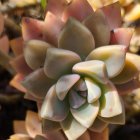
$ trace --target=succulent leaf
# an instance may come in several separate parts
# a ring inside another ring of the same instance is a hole
[[[57,81],[56,86],[56,93],[59,99],[60,100],[64,100],[64,99],[69,91],[80,78],[80,76],[76,74],[73,74],[69,75],[65,75],[63,76]]]
[[[65,9],[63,14],[62,16],[62,20],[67,21],[69,17],[73,17],[79,20],[79,21],[83,21],[83,19],[84,19],[93,12],[92,8],[91,7],[88,3],[87,0],[72,0],[69,6]],[[79,11],[80,9],[80,13]]]
[[[100,104],[99,101],[95,101],[97,102],[94,102],[90,104],[87,103],[81,107],[77,109],[72,109],[72,108],[70,109],[73,116],[77,121],[85,127],[88,128],[91,126],[92,126],[93,123],[97,116],[99,109]]]
[[[74,140],[81,136],[83,133],[84,135],[84,133],[87,129],[87,128],[83,126],[77,121],[73,118],[71,114],[69,114],[67,118],[63,121],[60,123],[63,130],[65,134],[68,138],[70,140]],[[75,134],[75,130],[77,130],[76,132]]]
[[[88,94],[87,97],[88,103],[91,103],[96,101],[100,98],[101,94],[101,90],[99,86],[100,85],[96,85],[98,84],[96,83],[92,80],[88,78],[85,78],[85,81],[87,86],[88,92],[87,90]]]
[[[93,36],[94,36],[95,44],[96,48],[97,47],[105,45],[108,45],[110,41],[110,31],[109,26],[107,22],[104,14],[101,10],[98,10],[91,15],[86,18],[83,22],[86,27],[91,31]]]
[[[34,39],[42,40],[42,36],[44,36],[42,34],[43,22],[32,18],[24,17],[22,20],[22,34],[24,41],[26,41]]]
[[[61,128],[59,123],[57,122],[46,119],[42,119],[42,132],[45,134],[47,134],[47,132],[56,131],[60,130]]]
[[[58,46],[58,38],[61,31],[64,25],[63,21],[61,21],[61,19],[56,16],[56,14],[54,15],[53,13],[49,12],[48,11],[45,17],[45,19],[43,27],[43,32],[42,30],[43,35],[43,39],[52,44],[56,46]]]
[[[44,67],[44,71],[47,76],[51,78],[56,79],[65,74],[71,73],[71,70],[74,64],[76,64],[76,63],[81,61],[80,57],[75,53],[71,51],[62,49],[54,48],[48,48],[45,62]]]
[[[23,44],[24,42],[22,37],[18,37],[18,38],[11,40],[10,43],[11,48],[15,56],[17,56],[23,54]]]
[[[97,117],[94,122],[92,126],[89,128],[91,131],[100,133],[107,127],[108,123],[103,121],[98,117]]]
[[[121,72],[124,66],[125,62],[126,51],[126,47],[122,45],[110,45],[108,46],[104,46],[97,48],[90,53],[87,57],[86,60],[101,60],[105,62],[107,71],[109,78],[115,77],[117,75]]]
[[[64,120],[67,116],[69,112],[69,107],[66,101],[67,100],[60,101],[57,96],[56,93],[55,89],[55,85],[53,85],[49,90],[46,96],[42,106],[41,111],[40,113],[42,118],[47,119],[54,121],[60,122]]]
[[[16,72],[21,74],[26,75],[30,74],[32,72],[32,68],[31,70],[30,68],[25,61],[25,59],[23,55],[24,54],[22,54],[18,56],[13,59],[9,62]]]
[[[46,76],[42,68],[39,69],[30,74],[26,77],[25,78],[22,82],[22,85],[32,93],[32,95],[39,99],[43,99],[45,96],[47,92],[50,87],[54,82],[54,81]]]
[[[111,30],[115,29],[121,26],[122,22],[121,17],[121,7],[119,3],[120,2],[117,2],[103,7],[101,9],[104,13],[108,22],[110,29]]]
[[[29,41],[28,41],[25,48],[24,49],[24,57],[26,62],[31,69],[35,69],[39,68],[44,65],[45,60],[46,56],[47,50],[50,46],[51,47],[53,46],[43,41],[37,40],[31,40]]]
[[[41,134],[42,133],[41,130],[41,121],[40,121],[37,113],[30,111],[28,111],[26,116],[25,123],[26,128],[29,135],[33,138],[35,138],[36,134]]]
[[[132,37],[133,33],[133,29],[129,28],[118,28],[114,30],[113,31],[111,35],[111,39],[110,43],[113,44],[125,45],[125,46],[129,47],[130,41]]]
[[[100,100],[101,105],[100,106],[99,116],[106,118],[115,117],[113,116],[119,115],[121,114],[123,110],[122,111],[122,107],[120,99],[117,91],[114,85],[110,82],[108,82],[108,84],[102,86],[102,96]]]
[[[82,105],[86,103],[86,99],[79,95],[76,91],[72,90],[69,92],[69,101],[71,108],[76,109],[77,109],[82,106]]]
[[[121,125],[125,124],[125,110],[124,105],[122,101],[122,99],[120,99],[122,106],[122,113],[116,116],[108,118],[102,117],[99,116],[99,118],[103,121],[107,123],[116,124],[120,124]]]
[[[95,45],[94,39],[90,31],[83,25],[78,21],[73,18],[69,18],[69,19],[65,25],[59,36],[58,43],[58,47],[61,48],[75,52],[81,56],[81,58],[84,58],[94,49]]]
[[[125,64],[124,68],[123,69],[120,74],[115,77],[111,79],[112,82],[116,84],[122,84],[126,83],[130,81],[139,74],[139,71],[134,63],[130,60],[129,61],[129,57],[126,57]]]
[[[87,61],[78,63],[74,65],[72,69],[74,73],[82,74],[82,75],[91,77],[92,78],[102,83],[106,83],[107,81],[107,74],[105,65],[103,61],[97,60],[90,60],[92,61]]]

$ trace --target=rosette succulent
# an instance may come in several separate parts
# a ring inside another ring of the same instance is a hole
[[[140,57],[136,55],[127,52],[132,34],[132,29],[126,28],[120,28],[121,24],[121,13],[119,3],[114,3],[93,11],[92,7],[87,0],[71,0],[73,1],[60,0],[56,2],[55,0],[50,0],[47,5],[45,21],[43,21],[25,17],[22,21],[22,30],[24,43],[24,47],[20,48],[16,46],[12,48],[17,56],[11,63],[15,68],[19,75],[15,78],[15,81],[23,76],[22,84],[26,93],[26,98],[37,101],[40,116],[42,119],[42,124],[43,132],[46,133],[52,131],[62,130],[65,134],[67,138],[72,140],[77,139],[88,130],[96,132],[101,132],[109,124],[125,124],[125,113],[122,101],[119,96],[119,94],[126,92],[139,86],[138,76],[140,68]]]

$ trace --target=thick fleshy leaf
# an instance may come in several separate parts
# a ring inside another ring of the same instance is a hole
[[[99,105],[100,107],[99,101],[97,101],[91,104],[88,104],[88,103],[77,109],[72,109],[72,108],[70,109],[73,116],[78,122],[87,128],[90,128],[88,127],[92,126],[93,123],[97,116],[99,109]]]
[[[33,94],[33,96],[37,97],[35,98],[43,99],[45,96],[48,90],[54,82],[53,80],[48,78],[45,74],[42,68],[40,69],[39,69],[32,73],[26,77],[25,78],[22,82],[22,85]]]
[[[91,7],[88,3],[87,0],[72,0],[72,1],[68,6],[64,12],[62,18],[62,20],[67,21],[67,20],[69,17],[73,17],[80,21],[82,21],[84,19],[93,12],[92,8]],[[79,11],[80,9],[80,13]]]
[[[138,70],[136,65],[131,61],[131,58],[130,60],[128,56],[130,55],[128,55],[126,56],[125,65],[123,69],[120,74],[115,77],[111,79],[112,82],[116,84],[123,84],[128,82],[135,78],[137,75],[138,77],[139,71],[140,70]]]
[[[81,56],[81,58],[84,58],[94,49],[95,45],[94,39],[91,32],[83,25],[78,21],[72,18],[68,18],[70,19],[68,20],[60,34],[58,42],[58,47],[61,48],[73,51],[74,52],[75,52]]]
[[[23,38],[21,37],[19,37],[10,41],[10,46],[15,56],[21,55],[23,52]]]
[[[60,101],[57,96],[56,93],[55,89],[55,85],[53,85],[49,90],[46,96],[42,106],[41,111],[40,113],[42,118],[47,119],[54,121],[62,121],[67,117],[69,110],[69,106],[66,100]]]
[[[96,84],[98,83],[96,83],[92,80],[89,78],[85,78],[85,80],[87,87],[88,91],[87,89],[88,94],[87,97],[88,103],[90,103],[94,102],[100,98],[101,94],[101,90],[99,86]]]
[[[140,71],[140,62],[139,64],[140,60],[140,56],[132,53],[127,53],[126,56],[127,61],[128,60],[136,66],[139,71]]]
[[[87,91],[87,87],[85,82],[81,77],[80,80],[75,84],[74,88],[75,90],[80,92],[85,91]]]
[[[90,137],[90,135],[88,131],[87,131],[76,140],[91,140]]]
[[[22,20],[22,34],[24,41],[27,41],[33,39],[37,39],[42,40],[43,36],[42,33],[43,24],[45,24],[43,22],[35,19],[24,17]]]
[[[27,90],[24,96],[24,99],[27,99],[33,101],[38,102],[42,101],[43,103],[43,99],[39,99],[34,96],[33,95],[33,94],[28,91]]]
[[[48,42],[56,46],[57,48],[58,42],[58,37],[60,33],[60,32],[62,29],[64,25],[64,24],[61,20],[61,19],[56,16],[56,13],[55,15],[49,12],[48,11],[45,18],[44,29],[42,32],[43,32],[43,38]]]
[[[76,91],[72,90],[69,92],[69,101],[71,108],[72,108],[76,109],[80,107],[84,104],[86,103],[86,99],[80,96]]]
[[[47,132],[46,136],[48,139],[46,140],[66,140],[64,134],[60,131],[50,131],[52,132]]]
[[[121,8],[119,2],[115,2],[117,3],[113,3],[113,4],[102,7],[101,9],[104,13],[108,22],[110,29],[111,30],[112,30],[121,26],[122,21],[121,20]]]
[[[132,39],[133,31],[131,28],[118,28],[114,30],[111,34],[111,39],[110,43],[113,44],[115,44],[124,45],[128,47],[130,43],[131,37]]]
[[[26,89],[21,85],[21,81],[25,78],[24,77],[23,75],[18,73],[19,74],[16,74],[12,80],[11,80],[9,84],[13,87],[19,90],[20,91],[25,93],[26,91]]]
[[[51,12],[55,15],[59,17],[61,17],[63,12],[66,7],[70,4],[71,0],[56,0],[58,1],[54,0],[49,0],[47,4],[46,11],[50,11]]]
[[[36,136],[34,139],[35,140],[48,140],[45,136],[37,135]]]
[[[107,118],[113,117],[121,114],[123,110],[122,109],[122,105],[117,91],[114,85],[110,82],[107,83],[109,84],[103,85],[102,86],[102,92],[103,92],[101,97],[100,100],[101,105],[100,106],[99,116]]]
[[[69,114],[67,118],[63,121],[60,123],[63,130],[65,134],[69,140],[75,140],[81,136],[83,134],[84,134],[87,129],[87,128],[83,126],[73,118],[71,114]]]
[[[47,50],[50,46],[51,47],[53,46],[43,41],[37,40],[31,40],[29,41],[28,41],[25,48],[24,49],[24,54],[25,60],[28,65],[31,69],[35,69],[39,68],[44,65],[45,60],[46,56]]]
[[[11,60],[10,63],[13,68],[16,72],[21,74],[26,75],[30,74],[32,71],[25,61],[24,57],[22,54],[18,56]]]
[[[139,20],[140,16],[140,4],[138,3],[132,5],[131,6],[126,14],[125,13],[124,20],[126,22],[133,22],[137,20]]]
[[[45,134],[47,134],[47,132],[55,131],[59,131],[57,130],[61,129],[60,124],[57,122],[46,119],[42,119],[42,132]]]
[[[103,130],[107,127],[108,123],[105,122],[100,119],[98,118],[100,117],[97,117],[94,122],[93,124],[89,129],[94,132],[99,132],[99,133],[103,132]]]
[[[45,74],[49,77],[55,79],[56,77],[56,79],[60,77],[62,75],[66,74],[71,73],[73,65],[81,61],[80,57],[75,53],[71,51],[67,50],[60,49],[56,48],[48,48],[44,67]]]
[[[11,135],[9,139],[10,140],[32,140],[32,139],[29,135],[25,134],[13,134],[15,135]]]
[[[90,137],[94,140],[109,140],[109,129],[107,127],[103,132],[99,133],[93,132],[91,131],[90,133]]]
[[[6,35],[0,38],[0,51],[2,51],[4,53],[8,54],[9,50],[9,40],[7,36]],[[0,20],[1,20],[1,19],[0,18]]]
[[[122,99],[120,99],[121,101],[122,109],[122,113],[121,114],[110,118],[106,118],[102,117],[99,116],[99,118],[105,122],[112,124],[117,124],[121,125],[125,124],[125,110],[124,105]]]
[[[95,44],[96,48],[97,47],[105,45],[108,45],[110,41],[110,31],[109,26],[107,22],[104,14],[101,10],[97,10],[97,11],[92,14],[92,15],[87,17],[84,21],[85,22],[83,22],[86,27],[91,31],[93,36],[94,36]]]
[[[36,138],[34,137],[38,134],[42,134],[41,129],[41,120],[40,122],[39,117],[37,113],[31,111],[27,111],[25,122],[26,128],[29,135],[33,138]]]
[[[13,125],[14,133],[17,134],[21,134],[19,133],[23,134],[27,134],[27,131],[25,127],[25,121],[23,121],[15,120],[14,122],[13,120]]]
[[[0,12],[0,36],[3,31],[4,29],[4,18],[2,14]]]
[[[86,59],[87,60],[101,60],[105,62],[107,71],[108,73],[109,78],[115,77],[117,75],[121,72],[124,66],[125,62],[126,51],[126,47],[122,45],[109,45],[111,46],[106,46],[100,47],[94,50],[90,53]]]
[[[60,100],[64,100],[64,99],[69,91],[80,78],[81,77],[77,74],[73,74],[69,75],[65,75],[63,76],[57,81],[56,86],[56,93],[59,99]]]
[[[76,73],[88,76],[102,83],[106,83],[107,81],[107,74],[105,64],[104,62],[97,60],[93,60],[89,61],[83,62],[78,63],[73,66],[73,72]]]
[[[124,84],[118,85],[116,85],[117,90],[121,96],[124,95],[125,95],[132,92],[134,90],[138,88],[140,88],[140,84],[139,79],[134,79]]]

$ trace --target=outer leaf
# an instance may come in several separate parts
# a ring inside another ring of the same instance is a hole
[[[95,46],[97,47],[105,45],[108,45],[110,41],[110,31],[109,26],[106,20],[104,13],[100,10],[99,9],[95,12],[91,14],[93,15],[88,16],[84,21],[85,22],[83,22],[86,27],[91,31],[93,36],[94,36],[95,42]]]
[[[81,56],[81,58],[85,58],[94,48],[95,46],[94,39],[90,31],[83,25],[78,21],[72,18],[68,18],[70,19],[68,20],[60,34],[58,42],[58,47],[61,48],[73,51],[74,52],[75,52]]]
[[[28,134],[32,137],[33,137],[34,139],[37,134],[41,134],[41,120],[40,122],[39,117],[37,113],[30,111],[28,111],[26,116],[25,123]]]
[[[47,50],[50,46],[51,47],[53,46],[45,42],[38,40],[31,40],[29,41],[28,41],[25,48],[24,49],[24,55],[26,62],[31,69],[35,69],[39,68],[44,65],[45,60],[46,56]]]
[[[110,5],[105,6],[102,8],[101,9],[104,13],[106,16],[106,18],[108,22],[110,29],[111,30],[112,30],[121,26],[122,21],[121,20],[121,8],[119,2],[115,2],[117,3],[114,3]]]
[[[26,89],[30,91],[30,93],[37,98],[42,99],[44,98],[48,90],[54,82],[53,80],[47,77],[44,73],[43,69],[41,69],[43,68],[39,69],[32,73],[26,77],[25,78],[22,82],[22,84]]]
[[[57,48],[58,44],[58,37],[64,25],[64,23],[60,20],[62,19],[58,18],[57,14],[54,14],[50,12],[47,12],[45,19],[45,20],[42,32],[43,32],[43,36],[44,40],[48,40],[46,41],[56,46]],[[61,1],[59,0],[57,0],[57,5],[55,6],[53,5],[54,8],[56,8],[58,4],[58,1]],[[49,4],[51,2],[55,0],[50,0],[52,1],[48,1]],[[65,0],[62,0],[63,1]]]
[[[83,21],[83,19],[84,19],[93,12],[93,11],[91,7],[86,0],[70,0],[71,2],[64,11],[63,15],[62,16],[62,20],[67,21],[67,20],[69,17],[73,17],[79,20],[79,21]],[[80,9],[80,13],[79,11]]]

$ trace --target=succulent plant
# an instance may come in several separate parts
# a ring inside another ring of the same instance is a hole
[[[139,82],[138,78],[140,67],[139,60],[140,62],[140,57],[134,54],[128,53],[129,42],[132,36],[133,30],[129,28],[120,28],[122,22],[121,19],[121,11],[119,3],[114,3],[93,11],[92,7],[88,1],[84,0],[74,0],[70,1],[62,0],[56,2],[55,0],[50,0],[48,2],[45,20],[41,21],[34,19],[25,17],[22,21],[22,31],[24,43],[25,44],[23,48],[18,47],[17,42],[13,45],[13,49],[17,57],[10,62],[18,73],[14,79],[14,84],[13,85],[17,87],[19,81],[22,81],[22,91],[26,92],[26,98],[31,99],[36,101],[38,105],[40,117],[42,118],[42,124],[43,132],[46,133],[52,131],[56,132],[62,129],[68,139],[77,139],[88,130],[96,132],[102,132],[106,128],[108,124],[125,124],[125,113],[123,105],[119,95],[135,88],[139,87]]]

